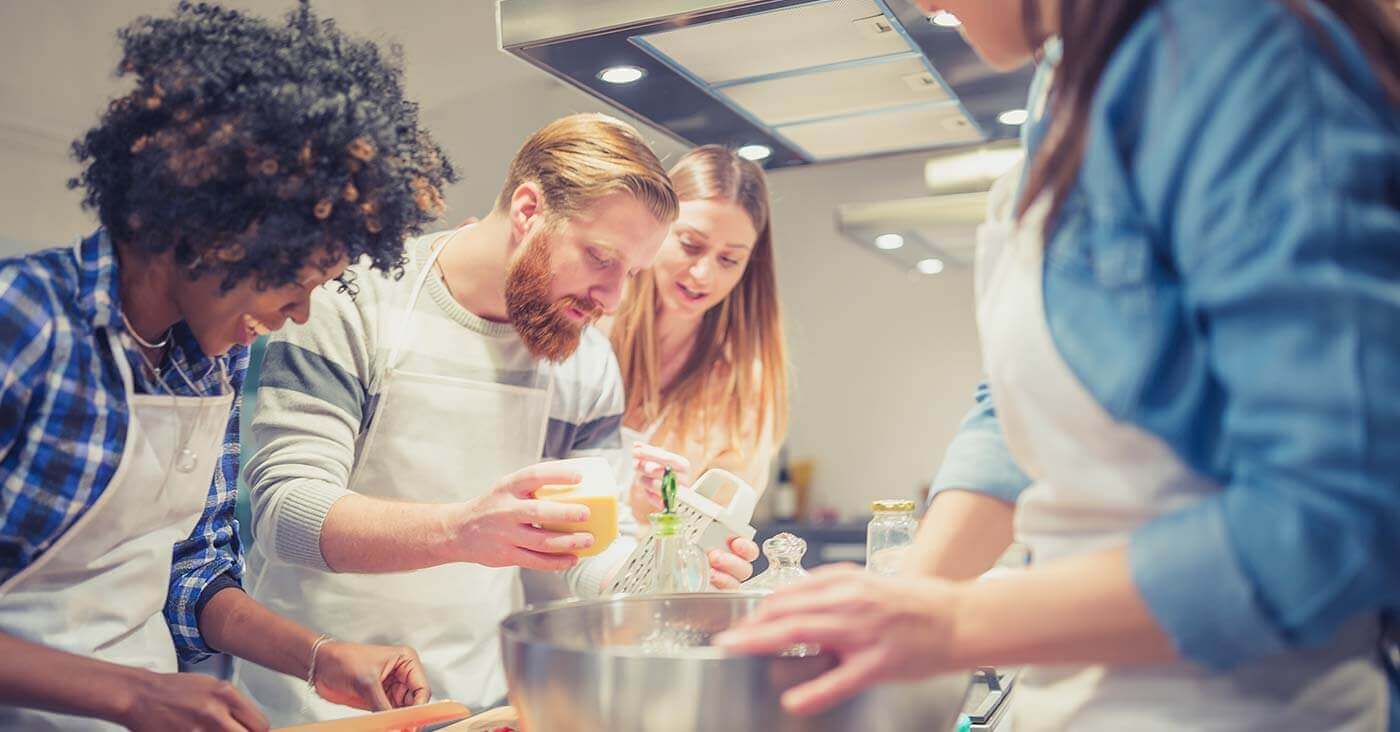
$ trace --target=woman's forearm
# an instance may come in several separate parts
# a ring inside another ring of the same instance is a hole
[[[0,706],[16,706],[115,721],[121,720],[134,701],[133,688],[146,671],[76,655],[0,633],[0,688]]]
[[[905,574],[931,576],[952,580],[973,579],[990,569],[1012,541],[1012,520],[1014,505],[998,498],[966,490],[949,490],[938,494],[932,502],[921,524],[914,544],[907,554],[902,570]]]
[[[318,634],[265,608],[240,589],[230,587],[218,592],[205,605],[199,617],[200,630],[207,644],[220,651],[282,673],[304,679],[308,675],[312,651]]]
[[[1140,664],[1169,662],[1178,659],[1171,640],[1156,622],[1132,580],[1125,546],[1054,561],[992,581],[963,583],[956,592],[950,652],[954,667],[987,665],[1058,664]]]

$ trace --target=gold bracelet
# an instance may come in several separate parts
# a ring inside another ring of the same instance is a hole
[[[315,675],[318,652],[323,644],[332,640],[331,635],[322,633],[313,644],[307,679],[307,683],[312,692],[316,694],[315,681]]]

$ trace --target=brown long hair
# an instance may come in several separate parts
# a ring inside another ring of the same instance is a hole
[[[743,451],[744,444],[756,445],[764,428],[771,428],[774,443],[780,442],[786,431],[788,414],[788,364],[776,287],[768,191],[761,167],[720,146],[706,145],[687,153],[668,172],[678,200],[728,201],[738,204],[747,214],[759,234],[742,277],[726,298],[703,315],[695,346],[671,386],[662,389],[655,320],[659,304],[655,274],[649,268],[637,276],[619,308],[611,338],[625,384],[627,422],[655,423],[663,414],[662,399],[671,407],[657,432],[657,440],[704,437],[707,426],[718,423],[728,427],[728,444],[721,447]],[[757,398],[758,410],[744,409]]]
[[[1075,182],[1084,153],[1090,106],[1099,81],[1115,49],[1134,24],[1158,0],[1058,0],[1059,32],[1065,49],[1056,70],[1049,98],[1050,127],[1030,168],[1025,193],[1018,204],[1017,215],[1023,215],[1040,194],[1048,190],[1051,194],[1050,226]],[[1392,100],[1400,104],[1400,11],[1387,0],[1316,0],[1344,23],[1367,56],[1384,89]],[[1039,0],[1022,0],[1025,36],[1032,48],[1040,46],[1048,35],[1040,25]],[[1317,27],[1303,0],[1281,0],[1290,10]]]

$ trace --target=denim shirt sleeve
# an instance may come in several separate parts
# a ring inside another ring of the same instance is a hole
[[[1219,669],[1288,649],[1320,644],[1355,616],[1400,607],[1400,335],[1400,115],[1371,75],[1361,53],[1330,14],[1320,13],[1318,26],[1330,36],[1322,45],[1306,24],[1276,8],[1246,16],[1218,39],[1211,63],[1224,65],[1216,83],[1196,83],[1176,98],[1173,125],[1152,144],[1177,147],[1179,167],[1164,190],[1163,220],[1188,307],[1207,346],[1209,371],[1223,393],[1223,492],[1141,527],[1132,537],[1129,553],[1133,578],[1151,611],[1185,658]]]
[[[1013,503],[1022,490],[1029,485],[1030,480],[1016,465],[1005,442],[995,410],[989,385],[985,381],[978,384],[975,393],[975,405],[965,418],[947,451],[933,484],[930,498],[945,490],[958,489],[981,493]]]

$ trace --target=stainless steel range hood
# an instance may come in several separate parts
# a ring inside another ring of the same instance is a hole
[[[1023,160],[1023,152],[1015,140],[1004,140],[974,148],[935,155],[925,165],[925,184],[931,196],[878,202],[840,205],[835,212],[835,227],[853,243],[876,254],[894,266],[921,275],[939,274],[946,268],[972,267],[975,250],[976,228],[986,217],[988,190],[996,179]]]
[[[1017,127],[998,122],[998,114],[1022,106],[1030,72],[999,74],[982,64],[954,29],[933,23],[909,0],[497,0],[500,47],[571,84],[609,102],[690,144],[716,143],[743,149],[772,168],[904,152],[972,145],[1016,136]],[[609,82],[608,68],[622,74],[623,83]]]

